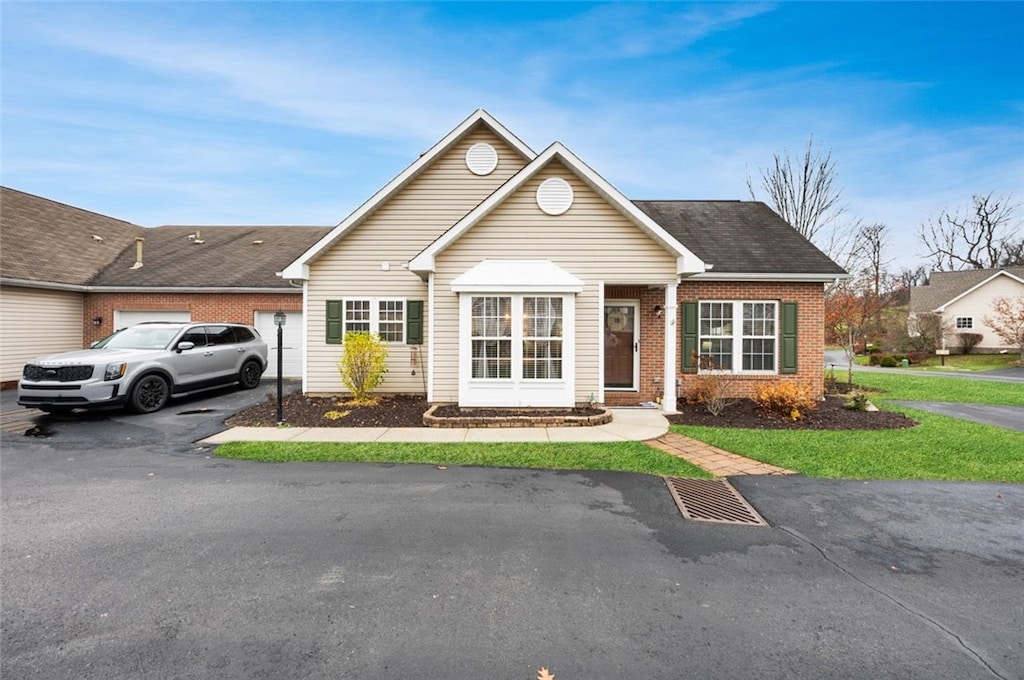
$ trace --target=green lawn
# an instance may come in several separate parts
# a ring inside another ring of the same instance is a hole
[[[919,400],[1024,406],[1024,385],[951,378],[865,372],[855,372],[855,383],[884,391],[871,393],[871,399],[879,406],[907,414],[922,424],[912,429],[875,431],[773,431],[677,426],[673,430],[730,451],[812,476],[873,479],[926,479],[1024,482],[1024,434],[887,404],[888,400]],[[533,443],[483,443],[479,444],[239,442],[222,445],[216,451],[217,456],[269,462],[365,462],[529,468],[612,470],[675,476],[710,476],[702,470],[639,442],[543,444]]]
[[[894,373],[855,371],[854,376],[855,384],[883,390],[880,394],[871,395],[872,401],[903,400],[973,403],[1001,405],[1024,406],[1024,384],[951,377],[921,376]]]
[[[1009,353],[1004,355],[992,354],[948,355],[945,359],[944,365],[941,357],[931,357],[923,362],[910,365],[906,370],[920,370],[953,372],[981,372],[1015,366],[1019,359],[1019,353]],[[866,356],[859,356],[855,358],[855,364],[868,367],[870,358]]]
[[[688,463],[639,442],[607,443],[465,443],[449,444],[427,443],[330,443],[284,442],[235,442],[222,445],[216,449],[216,456],[270,462],[365,462],[476,466],[577,470],[612,470],[662,475],[711,477],[708,473]]]
[[[1024,406],[1024,385],[950,378],[862,372],[855,372],[855,383],[886,391],[871,394],[871,399],[881,407],[903,413],[920,422],[919,426],[904,430],[862,431],[773,431],[674,426],[673,430],[730,451],[812,476],[854,478],[924,479],[1024,482],[1024,433],[905,408],[888,405],[887,400],[911,400],[974,403]]]

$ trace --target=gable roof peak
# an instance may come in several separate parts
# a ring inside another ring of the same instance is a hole
[[[435,256],[449,246],[554,160],[558,159],[605,200],[617,209],[639,228],[668,251],[676,256],[678,275],[692,275],[706,271],[706,263],[664,229],[609,182],[591,168],[563,144],[557,141],[551,144],[497,190],[411,260],[408,269],[423,276],[434,269]]]
[[[484,109],[478,108],[445,136],[424,152],[412,163],[354,211],[326,235],[280,272],[283,278],[294,279],[308,279],[310,265],[334,243],[388,200],[405,185],[423,172],[439,157],[458,142],[480,123],[485,125],[526,160],[533,161],[537,155],[533,150]]]

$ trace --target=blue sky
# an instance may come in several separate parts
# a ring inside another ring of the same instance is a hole
[[[769,164],[775,152],[800,153],[810,135],[833,155],[850,219],[887,223],[894,236],[889,255],[895,267],[917,264],[916,227],[942,208],[966,204],[973,193],[1011,193],[1024,200],[1024,3],[623,3],[43,3],[2,3],[2,184],[139,224],[336,224],[475,109],[484,107],[537,151],[560,140],[631,199],[747,199],[746,176]]]

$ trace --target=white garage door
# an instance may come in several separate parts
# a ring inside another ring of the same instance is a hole
[[[283,331],[283,377],[301,378],[303,332],[304,326],[302,312],[294,311],[288,311]],[[274,312],[256,312],[254,324],[269,347],[269,361],[267,371],[263,374],[264,379],[277,378],[277,328],[274,323]]]
[[[115,329],[121,329],[138,323],[160,321],[183,322],[191,321],[191,315],[189,311],[160,311],[114,310],[114,323]]]

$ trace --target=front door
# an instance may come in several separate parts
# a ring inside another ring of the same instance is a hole
[[[636,390],[638,386],[638,356],[639,352],[638,301],[623,301],[609,300],[604,307],[604,385],[607,390]]]

